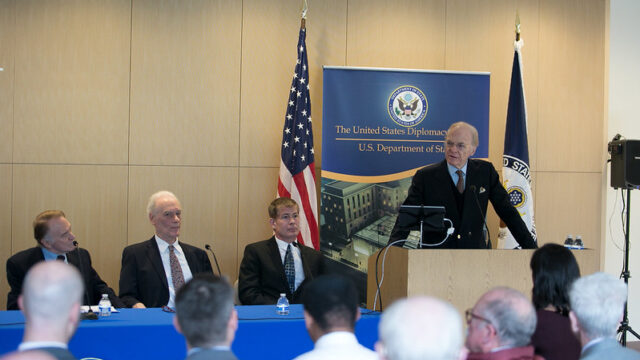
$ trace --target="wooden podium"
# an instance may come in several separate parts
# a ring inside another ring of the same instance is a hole
[[[519,290],[530,298],[532,286],[530,259],[535,250],[464,250],[420,249],[412,250],[391,246],[386,257],[384,280],[381,288],[383,309],[399,298],[417,295],[430,295],[449,301],[462,313],[473,306],[479,297],[488,290],[497,286],[506,286]],[[586,249],[573,251],[580,267],[581,275],[587,275],[599,270],[599,255],[595,250]],[[367,291],[367,307],[373,310],[374,298],[376,293],[375,264],[377,252],[369,257]],[[383,255],[381,255],[378,266],[378,277],[382,274],[381,270]],[[375,310],[380,310],[380,300],[378,300]]]

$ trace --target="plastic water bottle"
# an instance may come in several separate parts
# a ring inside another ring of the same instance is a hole
[[[107,294],[102,294],[102,297],[98,305],[99,307],[99,312],[101,317],[110,316],[111,314],[111,303],[109,299]]]
[[[281,293],[276,306],[276,311],[278,315],[288,315],[289,313],[289,307],[290,305],[285,293]]]
[[[564,243],[564,246],[570,249],[573,248],[574,244],[574,240],[572,235],[570,234],[569,234],[566,239]]]

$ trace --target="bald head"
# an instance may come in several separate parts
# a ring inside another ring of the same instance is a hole
[[[460,358],[463,339],[462,330],[462,319],[453,306],[439,299],[425,296],[420,296],[396,301],[387,309],[383,312],[379,327],[379,341],[376,345],[376,349],[383,359],[394,360],[433,359],[440,360],[456,359]]]
[[[535,330],[537,319],[534,307],[528,298],[517,290],[505,287],[498,287],[489,291],[482,296],[471,311],[471,316],[469,320],[469,331],[466,343],[467,348],[472,352],[486,353],[497,347],[504,346],[520,347],[528,345]],[[496,332],[485,331],[488,326],[492,326]]]
[[[24,280],[20,303],[28,323],[39,326],[45,324],[52,327],[63,323],[72,311],[77,311],[81,302],[84,286],[80,273],[72,266],[60,261],[49,261],[38,263],[30,269]]]

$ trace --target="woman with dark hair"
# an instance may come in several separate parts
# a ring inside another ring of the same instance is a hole
[[[532,301],[537,311],[538,320],[535,332],[531,339],[536,354],[542,356],[547,360],[576,360],[580,358],[581,345],[572,332],[569,317],[570,305],[568,291],[573,281],[580,277],[580,269],[572,252],[563,246],[549,242],[535,251],[530,262],[533,280]]]

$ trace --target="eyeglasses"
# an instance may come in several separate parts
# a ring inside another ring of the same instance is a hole
[[[490,320],[475,314],[472,311],[472,309],[467,309],[465,312],[465,317],[467,325],[471,325],[470,324],[473,318],[486,322],[491,325],[493,325],[491,321]]]
[[[447,140],[446,142],[445,140],[445,145],[447,148],[451,148],[455,147],[456,149],[460,151],[464,151],[467,147],[468,146],[464,143],[454,143],[453,141]]]

